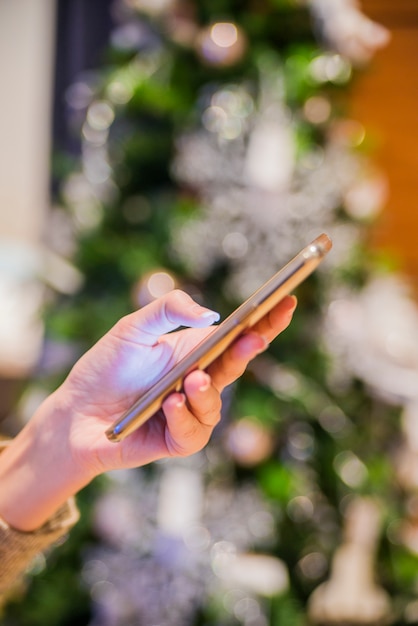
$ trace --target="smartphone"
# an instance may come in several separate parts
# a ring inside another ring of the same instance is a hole
[[[142,425],[159,410],[164,399],[172,392],[181,390],[185,376],[196,368],[205,369],[230,346],[233,341],[246,330],[253,326],[287,295],[291,293],[305,278],[311,274],[332,247],[331,239],[324,233],[315,239],[256,291],[220,324],[214,326],[212,332],[134,403],[106,432],[108,439],[114,442],[120,441]]]

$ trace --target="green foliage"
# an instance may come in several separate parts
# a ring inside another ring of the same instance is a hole
[[[228,259],[215,262],[204,278],[197,278],[192,265],[172,252],[172,234],[199,216],[210,191],[182,187],[173,176],[172,164],[178,135],[200,125],[203,99],[216,87],[233,84],[245,85],[257,101],[265,80],[275,95],[281,94],[291,113],[297,165],[308,154],[325,146],[328,132],[351,76],[346,71],[334,81],[312,79],[312,63],[322,52],[314,37],[309,11],[295,0],[230,1],[204,0],[193,4],[195,28],[202,29],[216,20],[233,20],[244,32],[247,46],[233,64],[209,64],[190,46],[170,38],[163,19],[137,16],[159,36],[157,50],[114,50],[109,53],[109,64],[100,74],[97,99],[111,102],[115,116],[105,140],[111,175],[112,193],[100,200],[100,219],[93,228],[79,229],[74,263],[85,277],[79,292],[55,299],[46,314],[48,337],[68,341],[83,349],[95,342],[117,319],[139,305],[134,296],[146,274],[162,267],[184,288],[225,315],[238,303],[226,286],[235,261]],[[364,383],[348,372],[343,386],[331,384],[332,364],[320,336],[331,290],[337,286],[358,294],[378,264],[386,270],[387,262],[377,263],[368,251],[365,237],[360,235],[342,264],[312,277],[297,289],[299,304],[292,326],[269,348],[266,371],[277,367],[281,384],[276,385],[253,369],[235,385],[225,420],[229,425],[251,416],[273,440],[272,451],[253,468],[240,468],[240,461],[228,455],[237,491],[249,477],[273,508],[276,534],[269,553],[285,561],[292,582],[289,593],[269,599],[269,626],[304,626],[307,597],[326,571],[309,580],[297,564],[311,550],[328,560],[341,539],[343,505],[356,494],[374,494],[391,501],[390,519],[402,516],[402,493],[393,478],[391,451],[398,438],[399,410],[376,399]],[[24,602],[12,602],[6,610],[5,626],[88,624],[91,600],[79,576],[84,548],[97,540],[90,528],[89,513],[101,486],[96,483],[80,497],[82,520],[67,543],[50,556],[47,569],[34,577]],[[398,545],[387,543],[377,556],[388,588],[396,595],[415,588],[417,558]],[[208,626],[235,626],[239,622],[229,614],[218,597],[196,611],[196,624]],[[308,120],[303,111],[306,101],[313,96],[330,99],[330,119],[318,125]],[[338,198],[335,207],[335,221],[341,225],[352,222]],[[68,159],[63,155],[56,161],[56,173],[68,177]],[[301,496],[317,511],[294,514]],[[124,102],[111,101],[117,87],[130,94]]]

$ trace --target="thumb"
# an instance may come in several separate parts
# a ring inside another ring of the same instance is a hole
[[[209,309],[198,304],[187,294],[180,290],[173,290],[164,296],[147,305],[143,308],[127,316],[123,321],[135,330],[136,338],[138,342],[138,332],[140,335],[140,342],[147,345],[153,345],[159,337],[178,328],[179,326],[202,327],[207,327],[219,320],[219,314]]]

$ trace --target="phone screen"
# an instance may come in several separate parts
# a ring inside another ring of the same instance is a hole
[[[257,290],[219,325],[213,327],[212,332],[144,394],[106,431],[106,435],[112,442],[120,441],[143,424],[159,410],[163,401],[169,393],[181,390],[184,378],[188,373],[197,368],[204,369],[226,350],[241,333],[254,325],[287,295],[291,293],[304,279],[312,273],[332,247],[331,239],[326,234],[322,234],[307,246]]]

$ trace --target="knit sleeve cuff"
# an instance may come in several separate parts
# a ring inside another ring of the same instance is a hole
[[[0,596],[4,594],[23,574],[37,554],[45,550],[64,536],[79,519],[79,513],[73,497],[66,504],[59,508],[53,516],[39,528],[30,532],[26,532],[15,529],[0,518]],[[0,453],[8,443],[0,442]]]

